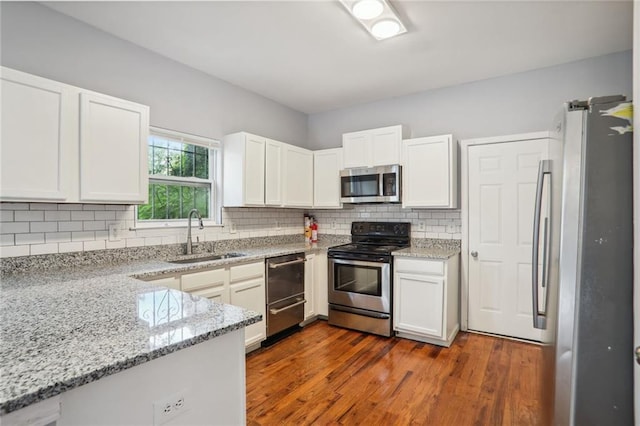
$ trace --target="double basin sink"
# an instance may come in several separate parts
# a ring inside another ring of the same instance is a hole
[[[234,258],[246,256],[246,254],[240,253],[228,253],[224,254],[213,254],[205,256],[188,258],[176,259],[168,261],[169,263],[180,264],[187,264],[204,262]]]

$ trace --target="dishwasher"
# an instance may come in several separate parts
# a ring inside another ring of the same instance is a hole
[[[304,321],[304,306],[306,302],[304,292],[304,283],[305,257],[304,253],[295,253],[266,259],[266,315],[267,339],[263,342],[263,346],[268,346],[300,329],[299,324]]]

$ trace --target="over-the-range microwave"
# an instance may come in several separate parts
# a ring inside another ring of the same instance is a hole
[[[340,174],[341,180],[341,203],[397,203],[401,202],[401,175],[402,167],[399,165],[390,165],[388,166],[380,166],[369,168],[355,168],[342,170]]]

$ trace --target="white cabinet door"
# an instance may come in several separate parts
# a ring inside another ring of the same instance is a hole
[[[282,187],[283,183],[282,179],[283,153],[283,144],[277,141],[266,139],[265,156],[265,205],[272,206],[280,206],[283,204],[282,191]]]
[[[149,109],[145,106],[93,93],[81,93],[80,98],[80,201],[96,202],[146,203],[148,198],[147,145],[149,122]]]
[[[181,281],[179,276],[171,276],[149,280],[147,281],[155,285],[166,287],[177,290],[181,290]]]
[[[223,143],[223,207],[264,206],[265,202],[265,150],[266,140],[262,137],[243,132],[224,136]]]
[[[340,171],[343,167],[342,154],[343,148],[337,148],[335,149],[330,149],[314,151],[314,164],[313,168],[314,172],[314,192],[313,190],[314,200],[313,205],[317,208],[341,208],[342,204],[340,201]]]
[[[443,316],[444,298],[444,279],[426,275],[398,273],[394,282],[395,307],[394,312],[394,330],[413,332],[441,339],[444,338]]]
[[[285,171],[283,179],[284,186],[283,197],[285,207],[312,207],[313,203],[313,151],[287,144],[283,144],[284,150],[284,169]]]
[[[372,164],[371,139],[371,134],[367,131],[361,131],[359,132],[355,132],[343,134],[343,153],[344,157],[343,159],[345,168],[368,167]]]
[[[403,207],[446,208],[457,208],[457,150],[452,135],[438,136],[403,140],[403,192],[402,197]]]
[[[387,127],[348,133],[343,134],[344,164],[344,168],[365,167],[371,167],[375,166],[397,164],[401,163],[402,135],[402,125],[396,125]]]
[[[314,294],[315,310],[316,314],[326,318],[328,315],[328,264],[327,255],[325,251],[316,253],[315,257],[314,274]]]
[[[265,317],[265,284],[264,277],[261,277],[235,283],[230,286],[230,303],[259,313]],[[266,338],[266,330],[264,318],[261,322],[246,327],[245,332],[245,347],[257,343]]]
[[[73,87],[3,67],[1,71],[1,101],[0,188],[0,200],[24,200],[67,201],[71,196],[74,173],[78,166],[76,149],[77,145],[77,91]]]
[[[304,319],[306,320],[315,316],[316,315],[315,308],[315,295],[314,291],[315,283],[315,254],[306,254],[305,271],[304,294],[306,302],[304,306]]]
[[[376,129],[371,130],[371,165],[374,166],[397,164],[401,164],[402,130],[402,126],[399,125]]]

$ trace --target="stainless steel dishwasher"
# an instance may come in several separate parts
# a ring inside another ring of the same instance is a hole
[[[304,253],[296,253],[289,255],[267,258],[266,263],[266,319],[267,335],[266,346],[299,329],[299,325],[304,319],[304,306],[306,302],[304,292],[304,267],[305,257]]]

